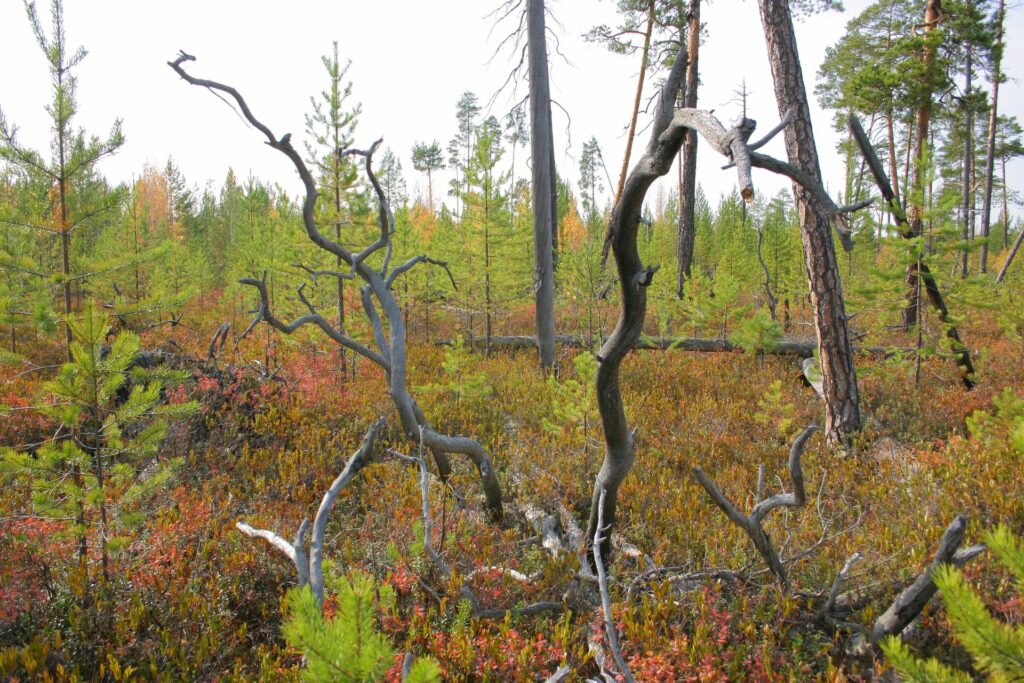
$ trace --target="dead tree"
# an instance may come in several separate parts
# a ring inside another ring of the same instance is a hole
[[[770,570],[786,593],[791,592],[791,583],[780,556],[762,526],[762,520],[773,510],[779,507],[803,507],[806,503],[806,497],[801,459],[807,441],[818,428],[815,424],[804,429],[791,446],[788,462],[788,468],[793,487],[792,493],[780,493],[764,499],[764,466],[759,468],[755,506],[749,515],[744,515],[722,493],[715,483],[698,467],[692,469],[693,475],[710,496],[712,500],[728,517],[734,523],[742,529],[752,541]]]
[[[622,196],[612,209],[604,246],[605,258],[610,250],[615,259],[621,294],[620,314],[615,328],[597,355],[599,363],[596,380],[596,392],[605,438],[605,457],[595,482],[586,543],[590,544],[599,530],[599,520],[604,520],[610,528],[614,524],[618,490],[633,463],[636,433],[628,427],[619,382],[619,368],[628,351],[635,347],[642,333],[646,311],[646,291],[659,267],[643,265],[640,258],[637,238],[644,198],[654,180],[667,173],[682,144],[686,130],[695,130],[736,168],[741,196],[748,201],[753,199],[752,167],[759,167],[791,177],[804,191],[804,195],[827,220],[845,228],[845,214],[868,205],[870,201],[847,207],[837,206],[814,176],[789,163],[756,152],[794,119],[789,114],[769,133],[755,142],[748,142],[757,124],[754,120],[743,118],[727,130],[711,112],[695,109],[673,109],[686,64],[685,55],[679,55],[668,75],[659,98],[648,147],[627,178]],[[607,535],[601,534],[605,541],[601,556],[607,561],[611,550]]]
[[[913,239],[915,234],[906,214],[897,197],[866,133],[856,116],[850,114],[848,122],[849,128],[895,221],[900,235],[906,239]],[[946,334],[950,341],[960,371],[963,384],[969,390],[974,387],[973,379],[974,369],[969,350],[964,345],[956,328],[949,319],[948,309],[934,276],[922,258],[915,265],[917,275],[923,283],[929,299],[946,329]]]
[[[527,0],[527,43],[529,55],[531,143],[532,173],[532,193],[534,230],[536,324],[541,368],[553,368],[555,363],[554,280],[554,239],[557,234],[553,134],[545,27],[545,0]]]
[[[344,334],[319,313],[304,293],[305,283],[298,288],[297,296],[309,313],[289,323],[277,318],[271,309],[265,280],[248,278],[239,281],[255,288],[259,296],[258,310],[250,328],[262,321],[287,335],[306,325],[318,327],[335,343],[371,361],[383,369],[388,381],[390,393],[406,437],[417,442],[421,439],[432,452],[442,478],[451,473],[447,453],[465,454],[474,464],[480,476],[490,518],[497,520],[503,516],[501,489],[489,455],[480,443],[468,437],[442,434],[431,427],[424,413],[410,394],[407,386],[406,323],[392,289],[396,279],[420,264],[430,264],[447,269],[446,264],[423,255],[418,255],[399,265],[391,266],[394,219],[387,197],[372,169],[372,156],[382,140],[378,140],[367,150],[337,150],[337,154],[359,156],[365,159],[365,171],[379,202],[379,235],[373,243],[356,253],[322,234],[315,219],[315,207],[318,195],[316,182],[302,158],[292,145],[290,134],[278,137],[252,113],[245,99],[232,87],[210,80],[197,78],[185,71],[183,64],[196,58],[183,52],[168,65],[188,83],[225,94],[235,102],[245,120],[265,136],[267,144],[287,157],[297,170],[306,192],[302,208],[303,223],[309,239],[321,249],[341,259],[349,270],[333,271],[311,271],[311,278],[326,277],[362,281],[361,296],[364,312],[372,325],[375,349]],[[370,265],[370,257],[380,257],[380,268]],[[385,316],[382,321],[377,305]]]
[[[852,632],[853,636],[846,649],[855,655],[868,653],[883,640],[890,636],[899,636],[923,610],[938,590],[932,578],[936,569],[946,563],[960,568],[986,550],[980,543],[961,550],[968,519],[961,514],[951,522],[943,534],[928,566],[909,584],[900,592],[884,612],[869,626],[850,622],[841,617],[838,605],[843,582],[847,580],[852,565],[862,558],[860,553],[854,553],[838,573],[829,592],[821,614],[828,627],[841,632]]]

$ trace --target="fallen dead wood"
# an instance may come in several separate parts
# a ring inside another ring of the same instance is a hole
[[[631,348],[639,350],[678,350],[698,352],[734,352],[743,351],[742,347],[726,339],[715,338],[655,337],[642,336]],[[815,341],[804,341],[782,340],[775,343],[761,352],[768,355],[789,355],[803,357],[811,357],[816,347]],[[489,343],[490,349],[536,350],[536,338],[532,336],[491,336]],[[914,349],[904,348],[874,347],[855,347],[854,352],[879,358],[885,358],[904,353],[912,353]],[[590,340],[584,336],[556,335],[556,343],[564,347],[579,348],[590,348],[598,344],[599,340]],[[463,343],[478,348],[488,347],[487,338],[472,338]],[[435,343],[440,346],[449,346],[455,344],[454,340],[442,340]]]

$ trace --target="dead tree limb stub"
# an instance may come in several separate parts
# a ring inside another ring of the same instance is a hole
[[[287,335],[306,324],[318,327],[337,344],[366,358],[384,370],[389,384],[389,391],[406,437],[414,441],[422,434],[426,445],[432,452],[442,477],[451,472],[447,454],[457,453],[467,456],[478,470],[489,516],[498,521],[503,514],[501,489],[490,456],[479,442],[466,437],[443,434],[434,430],[409,392],[407,381],[406,327],[402,309],[397,302],[391,289],[396,278],[421,263],[443,266],[441,262],[428,258],[414,259],[395,268],[390,267],[394,219],[387,197],[372,168],[373,154],[380,144],[378,139],[368,150],[336,150],[340,156],[359,156],[365,160],[365,171],[378,201],[380,234],[372,243],[357,253],[323,235],[315,220],[315,207],[318,195],[316,181],[287,134],[279,138],[253,114],[244,98],[232,87],[210,80],[194,77],[185,70],[184,63],[195,61],[194,57],[183,52],[168,65],[186,82],[229,96],[237,105],[243,118],[266,137],[266,144],[285,155],[296,169],[306,191],[302,207],[303,224],[309,239],[321,249],[335,256],[350,269],[349,277],[363,282],[365,312],[373,327],[376,350],[345,335],[315,309],[300,291],[299,296],[309,310],[309,314],[287,323],[277,318],[272,311],[265,283],[262,279],[246,278],[240,281],[257,289],[260,301],[253,324],[263,321]],[[369,257],[383,251],[380,269],[369,265]],[[339,272],[339,280],[349,278]],[[376,313],[378,305],[382,316]]]
[[[921,278],[930,301],[946,329],[946,334],[951,344],[955,359],[960,370],[962,383],[968,391],[975,386],[973,376],[975,372],[969,351],[963,342],[956,327],[950,322],[948,309],[934,276],[926,263],[919,259],[913,267],[917,276]],[[913,239],[915,235],[908,221],[905,211],[896,198],[889,179],[873,147],[858,118],[850,114],[848,123],[849,129],[871,172],[886,204],[890,210],[895,221],[900,236],[906,239]]]
[[[693,468],[692,473],[714,502],[728,517],[731,521],[742,529],[752,541],[766,563],[769,569],[775,576],[786,593],[791,592],[791,584],[782,560],[762,526],[762,521],[767,514],[777,507],[802,507],[806,502],[806,497],[801,459],[807,441],[818,428],[816,425],[810,425],[803,430],[793,443],[789,453],[788,468],[793,487],[793,493],[779,493],[765,499],[761,499],[763,492],[762,485],[757,486],[759,490],[755,506],[749,515],[744,515],[732,502],[728,500],[714,482],[698,467]],[[763,477],[759,475],[759,480],[763,482]]]
[[[287,557],[295,565],[298,587],[310,586],[318,607],[322,606],[324,598],[323,561],[323,545],[327,519],[338,495],[371,460],[375,440],[385,423],[383,418],[378,418],[367,431],[358,450],[354,453],[343,470],[325,492],[313,522],[308,556],[306,551],[305,538],[311,522],[305,518],[299,526],[294,542],[288,541],[273,531],[255,528],[243,522],[236,523],[236,528],[245,535],[266,540],[269,544]]]
[[[885,612],[875,621],[870,634],[870,641],[876,644],[886,637],[898,635],[917,617],[938,590],[933,580],[934,571],[942,564],[951,564],[960,567],[984,551],[984,546],[979,544],[960,551],[967,525],[967,517],[962,514],[953,520],[944,532],[932,560],[924,571],[898,595]]]
[[[434,547],[432,536],[433,523],[430,508],[429,483],[429,473],[424,455],[424,447],[426,443],[424,428],[421,432],[419,455],[416,459],[419,464],[424,542],[424,549],[428,557],[446,580],[451,580],[453,573],[449,564]],[[561,612],[563,608],[562,602],[544,601],[536,602],[525,606],[508,609],[493,609],[482,606],[479,599],[467,583],[463,583],[457,592],[460,598],[468,601],[474,616],[481,619],[501,619],[510,614],[518,616],[526,616],[543,613]]]

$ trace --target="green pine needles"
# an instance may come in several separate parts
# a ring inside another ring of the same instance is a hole
[[[991,681],[1024,681],[1024,627],[1005,624],[993,619],[981,597],[966,583],[960,570],[945,564],[935,572],[934,581],[941,591],[955,636],[971,655],[977,669],[988,674]],[[882,643],[882,649],[893,665],[907,681],[922,683],[968,682],[974,679],[968,673],[955,670],[934,659],[924,660],[916,658],[898,638],[892,637]],[[999,560],[1015,577],[1019,590],[1024,588],[1024,540],[1013,534],[1003,525],[985,535],[985,542]]]
[[[324,619],[309,586],[293,589],[287,594],[286,603],[289,616],[282,628],[286,642],[302,651],[306,659],[306,667],[302,675],[306,681],[341,683],[368,683],[382,680],[395,661],[395,651],[386,636],[376,629],[376,583],[371,575],[360,572],[354,572],[338,582],[336,597],[337,611],[331,619]],[[421,657],[412,666],[404,680],[410,683],[426,683],[440,680],[440,668],[435,660]]]
[[[119,551],[127,542],[127,534],[146,518],[142,504],[151,492],[165,484],[179,460],[158,458],[158,450],[167,430],[166,418],[194,410],[194,403],[166,405],[161,396],[165,382],[183,379],[172,370],[145,370],[132,365],[141,348],[139,336],[125,331],[107,341],[111,329],[101,314],[88,307],[81,322],[68,321],[75,339],[70,348],[72,358],[46,386],[51,398],[42,410],[62,425],[57,437],[41,446],[36,453],[8,451],[0,456],[0,472],[32,485],[34,514],[69,521],[67,532],[79,540],[80,561],[87,566],[90,544],[98,547],[106,580],[109,554]]]

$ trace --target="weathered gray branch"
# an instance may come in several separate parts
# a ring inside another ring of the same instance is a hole
[[[262,538],[290,559],[295,567],[299,587],[310,585],[318,607],[322,607],[324,598],[323,563],[323,541],[328,516],[338,495],[369,462],[372,456],[374,441],[385,423],[383,418],[378,418],[367,431],[360,447],[352,456],[344,469],[332,483],[324,495],[313,522],[313,529],[308,558],[305,546],[305,536],[310,524],[309,519],[304,519],[299,526],[294,542],[290,542],[272,531],[255,528],[243,522],[236,522],[236,528],[242,533],[251,537]]]
[[[742,514],[731,501],[726,498],[714,482],[698,466],[692,469],[693,475],[707,492],[713,501],[728,517],[731,521],[745,531],[768,566],[769,570],[775,575],[785,592],[790,592],[791,584],[784,566],[779,555],[761,524],[764,517],[772,510],[779,507],[803,507],[806,502],[801,457],[807,441],[818,428],[816,425],[808,425],[793,443],[789,453],[788,468],[793,487],[793,492],[776,494],[764,500],[758,500],[749,516]]]
[[[424,542],[424,548],[428,557],[447,581],[452,577],[452,569],[433,546],[432,533],[432,519],[430,511],[429,484],[429,474],[424,454],[425,448],[428,444],[426,428],[421,428],[419,453],[416,459],[419,464]],[[459,596],[469,602],[474,616],[481,619],[500,619],[509,614],[524,616],[548,612],[560,612],[564,608],[560,602],[543,601],[505,610],[486,608],[481,605],[479,599],[468,585],[463,583],[459,589]]]
[[[876,644],[886,637],[900,634],[920,613],[938,590],[933,580],[933,573],[941,564],[952,564],[956,566],[962,566],[982,552],[985,546],[979,544],[959,552],[967,526],[967,517],[961,514],[951,522],[944,533],[933,557],[927,568],[908,586],[900,593],[885,612],[875,621],[871,633],[871,641]]]
[[[324,236],[317,227],[314,210],[318,194],[316,182],[302,158],[292,146],[290,133],[278,139],[267,126],[255,118],[244,99],[234,88],[209,80],[196,78],[187,73],[182,65],[196,58],[183,53],[169,65],[188,83],[224,93],[234,99],[246,120],[267,138],[267,144],[287,156],[299,174],[306,191],[302,214],[307,235],[319,247],[336,256],[350,268],[352,276],[358,276],[378,303],[387,322],[387,334],[379,317],[375,320],[372,305],[365,310],[375,328],[375,340],[381,349],[379,353],[345,336],[320,315],[312,313],[287,324],[272,315],[264,282],[250,278],[242,281],[259,290],[261,301],[254,324],[263,320],[286,335],[306,324],[316,325],[335,342],[368,358],[386,370],[391,396],[399,415],[403,431],[409,439],[416,439],[422,426],[427,442],[443,475],[450,471],[445,453],[460,453],[469,456],[480,473],[489,515],[496,520],[503,515],[501,490],[489,456],[480,444],[469,438],[443,435],[432,430],[409,393],[407,383],[406,329],[403,314],[390,288],[388,268],[392,249],[391,237],[394,232],[394,218],[386,195],[372,170],[372,156],[382,140],[377,141],[367,150],[337,150],[338,155],[364,156],[367,175],[378,199],[380,235],[375,242],[356,254]],[[386,249],[381,270],[375,270],[366,263],[366,258],[382,248]]]
[[[252,325],[262,321],[266,322],[274,328],[285,334],[290,334],[304,325],[311,324],[317,326],[330,338],[337,343],[369,359],[386,370],[389,368],[389,363],[383,356],[364,345],[342,334],[325,318],[321,314],[313,313],[300,317],[290,323],[286,323],[275,316],[271,310],[265,282],[261,279],[251,278],[241,278],[239,282],[253,287],[258,291],[260,298],[260,305]]]
[[[617,630],[613,616],[604,563],[601,556],[601,547],[606,539],[605,534],[609,532],[609,528],[604,527],[601,512],[604,507],[604,499],[606,492],[600,491],[598,528],[593,541],[592,548],[597,575],[607,638],[614,659],[621,675],[627,683],[636,683],[623,656],[619,642]]]

